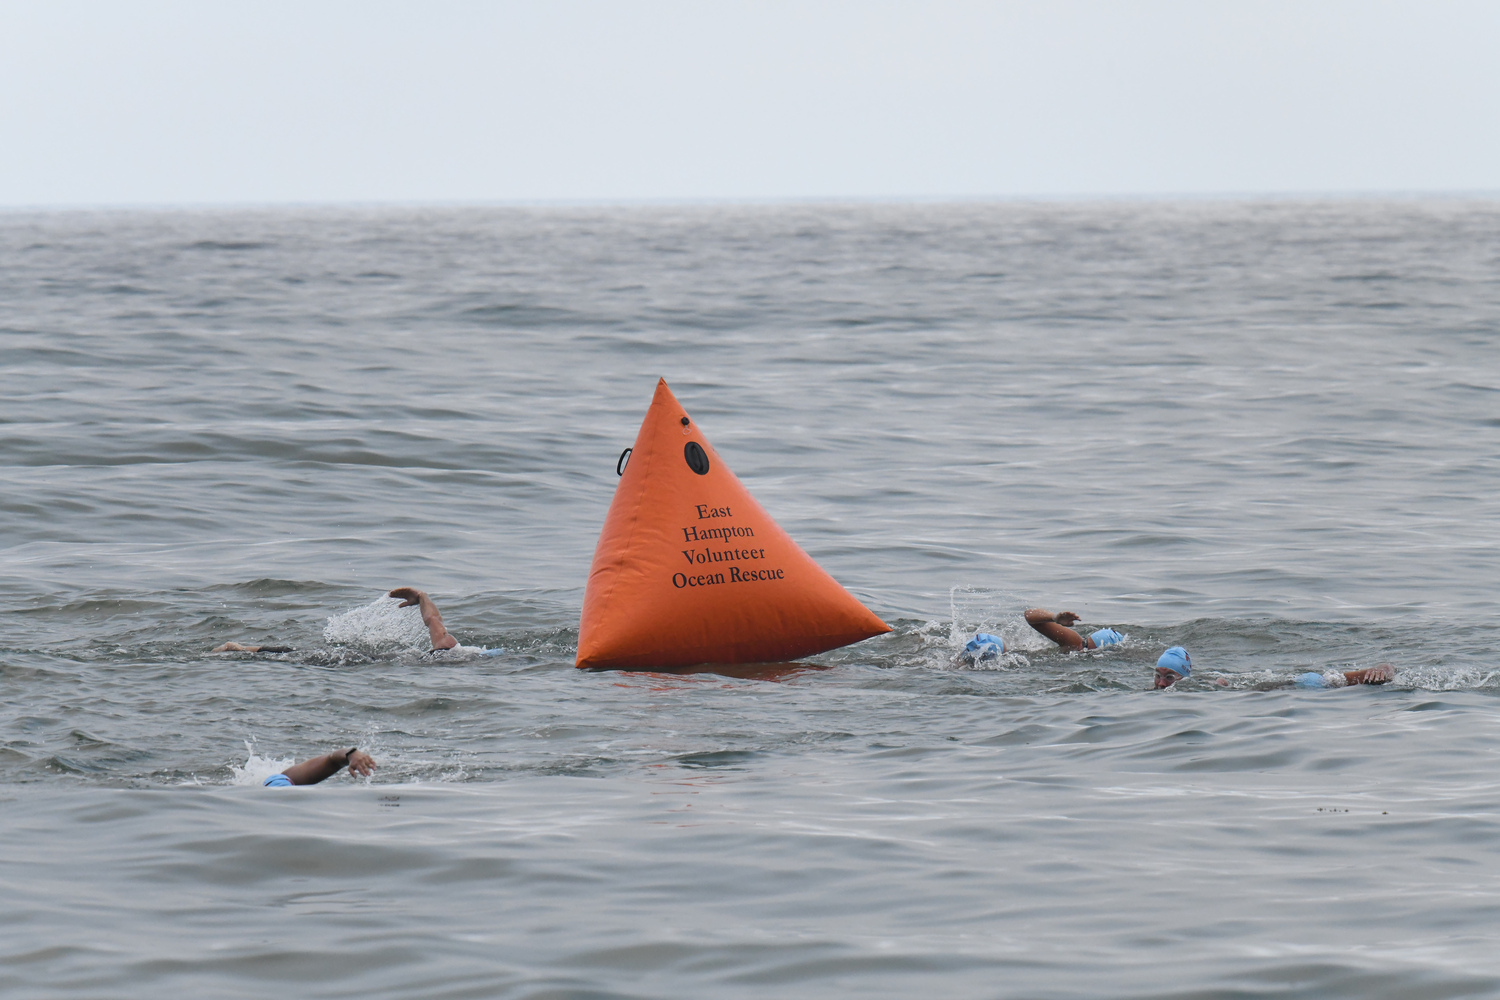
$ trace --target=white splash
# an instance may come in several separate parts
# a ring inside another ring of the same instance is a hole
[[[428,633],[416,606],[402,608],[398,600],[384,595],[369,604],[329,618],[323,630],[325,640],[331,644],[348,646],[374,652],[398,649],[426,649]]]
[[[280,773],[297,762],[294,758],[279,759],[259,756],[256,752],[253,741],[245,740],[247,759],[243,767],[231,764],[232,777],[231,783],[237,785],[260,785],[270,775]]]
[[[961,585],[950,588],[950,620],[945,624],[947,645],[965,666],[981,669],[1006,669],[1029,664],[1022,653],[1050,649],[1053,644],[1025,623],[1024,617],[1014,610],[1025,606],[1017,595],[1004,591],[980,586]],[[965,645],[979,631],[1000,636],[1004,641],[1007,652],[1002,656],[977,663],[962,657],[961,652]]]
[[[950,587],[950,622],[948,643],[955,650],[961,650],[974,634],[981,631],[1003,636],[1009,649],[1013,646],[1012,637],[1006,634],[996,615],[1003,606],[1003,595],[989,588],[962,585]]]
[[[435,661],[464,661],[497,656],[503,654],[505,650],[463,645],[455,647],[431,651],[425,655],[424,659]]]

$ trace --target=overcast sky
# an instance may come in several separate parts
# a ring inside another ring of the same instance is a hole
[[[0,205],[578,201],[1500,191],[1500,0],[1379,0],[923,2],[657,2],[376,2],[369,0],[94,2],[0,0]]]

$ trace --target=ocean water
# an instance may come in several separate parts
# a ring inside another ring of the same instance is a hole
[[[1500,203],[1408,201],[62,213],[0,214],[0,993],[7,997],[753,998],[778,997],[1442,998],[1500,996]],[[794,665],[691,675],[574,670],[582,586],[614,482],[658,377],[663,375],[719,453],[792,536],[895,631]],[[1020,618],[1027,606],[1067,609],[1129,635],[1123,646],[1081,656],[1050,649]],[[354,742],[376,757],[375,776],[275,791],[258,782],[293,761]],[[416,614],[382,595],[400,584],[428,589],[469,654],[432,659]],[[1392,685],[1313,691],[1279,687],[1303,670],[1338,671],[1386,662],[1398,670]],[[1177,643],[1193,652],[1195,677],[1166,692],[1149,690],[1155,657]],[[976,627],[1005,635],[1014,652],[974,667],[954,655]],[[285,655],[209,654],[228,639],[295,646]]]

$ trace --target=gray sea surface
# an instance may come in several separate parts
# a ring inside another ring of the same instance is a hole
[[[870,998],[1500,997],[1500,204],[1482,201],[1254,202],[7,213],[0,216],[0,991],[10,998]],[[662,375],[727,464],[798,542],[895,631],[794,665],[688,674],[577,671],[573,666],[583,585],[615,475]],[[1082,655],[1054,650],[1021,620],[1027,606],[1070,610],[1129,635],[1122,646]],[[375,776],[276,791],[259,780],[291,762],[353,743],[378,760]],[[470,653],[431,658],[416,614],[382,595],[400,584],[428,589]],[[1386,663],[1398,671],[1386,687],[1286,688],[1291,677]],[[1194,676],[1166,692],[1149,689],[1156,656],[1179,643],[1193,653]],[[1013,651],[977,665],[955,655],[976,628],[1003,634]],[[209,654],[229,639],[294,646],[284,654]]]

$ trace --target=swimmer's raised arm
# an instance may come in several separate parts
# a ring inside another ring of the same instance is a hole
[[[1061,647],[1070,650],[1080,650],[1091,647],[1091,643],[1068,626],[1079,621],[1079,616],[1069,611],[1063,611],[1054,616],[1051,612],[1038,608],[1025,611],[1025,619],[1032,628]]]
[[[453,648],[459,645],[458,640],[447,631],[436,606],[425,592],[413,587],[400,587],[389,592],[388,596],[402,600],[401,608],[418,605],[424,625],[428,626],[432,650]]]
[[[281,772],[295,785],[307,785],[319,783],[347,767],[352,775],[369,776],[377,765],[368,754],[353,747],[346,750],[323,755],[297,764]]]

